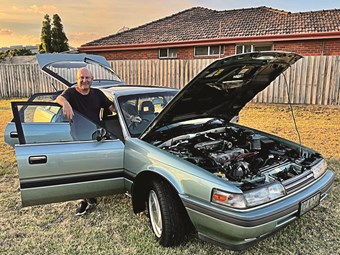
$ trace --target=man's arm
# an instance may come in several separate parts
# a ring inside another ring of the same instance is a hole
[[[74,115],[73,110],[70,104],[67,100],[66,98],[65,98],[61,95],[60,95],[56,98],[55,102],[62,106],[63,110],[64,117],[65,116],[67,116],[69,120],[73,120],[72,119]]]

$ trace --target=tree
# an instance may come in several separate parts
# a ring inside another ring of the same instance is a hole
[[[51,32],[51,38],[52,36],[51,44],[51,48],[52,48],[54,52],[61,52],[69,50],[68,41],[68,40],[63,30],[63,26],[61,22],[61,19],[58,14],[54,14],[53,16],[53,20]]]
[[[29,49],[24,48],[20,49],[9,49],[4,51],[0,51],[0,63],[6,59],[7,58],[11,59],[12,57],[17,56],[23,56],[34,55],[34,53]]]
[[[24,48],[20,48],[22,49],[14,49],[14,53],[11,55],[16,56],[25,56],[34,55],[34,54],[30,49]]]
[[[38,49],[40,53],[46,53],[53,52],[52,48],[51,47],[51,20],[48,14],[47,13],[44,17],[44,21],[42,22],[41,39],[41,44],[39,45],[39,49]]]
[[[51,20],[48,14],[47,13],[44,17],[44,21],[42,22],[41,39],[41,43],[39,46],[39,52],[42,53],[46,53],[61,52],[69,50],[68,41],[68,40],[63,30],[63,26],[61,22],[61,19],[58,14],[54,14],[53,17],[53,21],[51,26]]]

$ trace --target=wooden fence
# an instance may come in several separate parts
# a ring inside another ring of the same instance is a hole
[[[291,102],[295,104],[339,105],[340,105],[340,56],[324,56],[322,57],[306,57],[299,61],[282,75],[281,75],[266,89],[257,95],[253,100],[254,102],[273,103],[288,103],[288,95],[287,91],[289,91]],[[127,84],[144,85],[159,85],[168,87],[181,88],[191,80],[196,74],[214,60],[211,59],[199,59],[195,60],[131,60],[109,61],[113,68]],[[41,72],[36,64],[19,64],[15,65],[0,65],[0,98],[23,97],[27,97],[38,92],[46,92],[55,91],[54,87],[60,90],[64,88],[59,82]]]

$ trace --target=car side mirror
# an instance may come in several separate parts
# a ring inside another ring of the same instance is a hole
[[[102,128],[98,128],[95,133],[95,137],[98,142],[103,140],[106,136],[107,132],[106,133],[106,129]]]

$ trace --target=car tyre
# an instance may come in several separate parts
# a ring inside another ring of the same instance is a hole
[[[186,233],[186,227],[192,222],[188,222],[188,217],[186,212],[179,198],[177,193],[175,193],[173,188],[167,182],[160,180],[153,180],[151,183],[148,195],[147,206],[148,204],[148,214],[151,226],[152,229],[159,244],[166,247],[178,245],[183,239]]]

